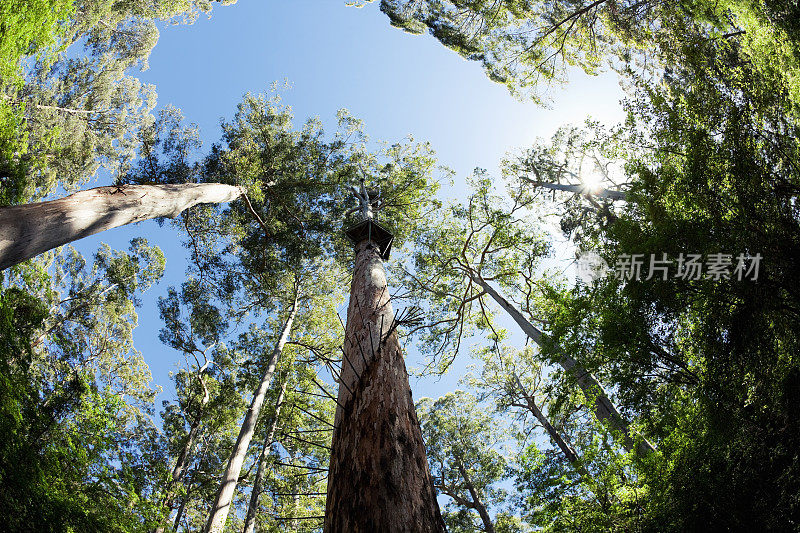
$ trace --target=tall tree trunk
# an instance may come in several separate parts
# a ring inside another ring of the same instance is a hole
[[[289,337],[296,313],[297,305],[297,295],[291,306],[290,313],[284,324],[280,337],[274,348],[266,370],[254,394],[249,408],[243,421],[237,440],[222,478],[219,489],[211,510],[205,531],[209,533],[218,533],[223,530],[249,445],[255,431],[257,420],[279,358],[285,344]]]
[[[559,447],[575,470],[582,478],[584,482],[595,495],[598,501],[601,505],[605,509],[608,504],[608,493],[602,490],[598,485],[594,478],[586,468],[579,460],[579,457],[574,449],[561,435],[537,406],[533,397],[527,393],[516,373],[514,373],[514,378],[522,396],[526,402],[524,405],[520,404],[511,404],[511,405],[528,409],[537,419],[545,429],[550,437]]]
[[[611,402],[599,381],[573,358],[560,349],[558,362],[562,368],[573,375],[576,381],[588,399],[594,399],[594,412],[599,421],[607,423],[612,430],[617,431],[622,434],[622,445],[629,452],[633,450],[640,456],[644,456],[654,451],[654,447],[642,435],[637,435],[636,442],[631,435],[628,422],[620,415],[616,408]],[[542,332],[526,319],[522,313],[512,305],[481,277],[473,273],[470,277],[504,309],[521,328],[526,335],[538,345],[542,344]]]
[[[400,532],[439,533],[445,530],[435,494],[403,357],[393,323],[393,316],[385,272],[378,245],[365,239],[357,245],[348,312],[331,454],[324,525],[324,533],[395,533]]]
[[[222,184],[188,184],[110,186],[95,188],[79,192],[57,200],[0,208],[0,271],[51,249],[96,233],[131,223],[159,217],[175,217],[188,208],[201,203],[221,203],[233,201],[243,194],[243,188]]]
[[[192,423],[187,439],[172,473],[172,478],[169,482],[163,504],[166,509],[167,515],[164,519],[168,519],[175,505],[175,489],[177,485],[183,481],[189,462],[188,460],[199,428],[199,415]],[[155,528],[153,533],[164,533],[166,528],[162,525]]]
[[[524,405],[518,404],[513,405],[525,408],[534,415],[534,416],[544,428],[553,442],[555,442],[570,462],[574,464],[578,459],[578,455],[569,443],[568,444],[539,408],[536,404],[534,398],[529,395],[525,389],[516,373],[513,375],[521,395],[526,402]]]
[[[163,503],[164,506],[167,510],[167,519],[175,505],[175,489],[178,484],[182,482],[186,474],[189,464],[189,460],[200,425],[204,410],[210,399],[209,391],[202,378],[202,374],[206,369],[209,363],[207,361],[203,366],[199,368],[195,377],[197,378],[203,391],[203,395],[200,401],[199,405],[190,425],[190,429],[184,445],[173,469],[172,476],[167,488]],[[164,533],[165,529],[163,525],[155,528],[153,533]]]
[[[525,408],[540,422],[550,437],[556,444],[568,460],[585,479],[591,481],[592,477],[583,465],[578,462],[579,457],[574,449],[561,435],[550,422],[536,404],[534,398],[527,393],[518,376],[514,373],[514,378],[522,396],[526,403],[524,405],[512,404],[513,405]]]
[[[282,385],[276,402],[275,413],[273,417],[257,463],[257,469],[252,489],[244,526],[243,533],[253,533],[258,506],[258,501],[262,491],[262,487],[267,455],[267,451],[274,440],[274,436],[288,381],[285,379]]]
[[[457,460],[457,466],[471,496],[474,509],[478,512],[481,519],[484,525],[484,530],[488,533],[496,533],[490,517],[483,503],[473,485],[466,469],[460,460]]]
[[[178,508],[174,521],[174,525],[173,526],[175,531],[178,531],[179,526],[184,513],[185,507],[189,498],[188,493],[181,501]]]

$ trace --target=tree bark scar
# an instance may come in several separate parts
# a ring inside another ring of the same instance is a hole
[[[445,531],[435,494],[408,380],[408,376],[397,336],[393,331],[382,340],[380,323],[390,324],[393,316],[386,285],[386,277],[378,249],[373,243],[363,242],[358,244],[346,327],[345,354],[356,366],[343,364],[341,380],[351,383],[349,392],[344,386],[339,389],[340,405],[337,409],[330,464],[324,529],[326,533],[386,533],[402,532],[441,533]],[[366,359],[362,364],[359,349],[368,350]]]

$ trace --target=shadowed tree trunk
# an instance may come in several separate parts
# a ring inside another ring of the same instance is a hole
[[[643,436],[637,435],[636,442],[631,434],[628,423],[619,413],[616,408],[611,402],[602,386],[597,379],[574,359],[560,350],[558,364],[566,371],[571,373],[589,401],[594,401],[594,412],[598,420],[607,424],[612,430],[617,431],[621,434],[623,447],[629,452],[634,450],[639,456],[644,456],[654,451],[654,447]],[[529,338],[539,346],[542,342],[543,333],[526,319],[522,313],[498,293],[493,287],[477,274],[471,272],[471,278],[507,312]]]
[[[347,533],[444,532],[445,528],[437,502],[409,384],[407,372],[397,336],[392,327],[393,317],[385,272],[378,245],[365,239],[357,245],[346,328],[330,463],[324,526],[325,533]]]
[[[96,233],[131,223],[159,217],[175,217],[188,208],[203,203],[221,203],[233,201],[243,194],[243,188],[222,184],[187,184],[109,186],[90,189],[57,200],[0,208],[0,271],[51,249]]]
[[[297,292],[278,341],[272,352],[267,368],[254,394],[249,408],[243,421],[237,440],[222,478],[219,490],[211,509],[205,531],[209,533],[218,533],[223,531],[236,487],[250,442],[254,434],[259,414],[282,350],[290,335],[297,309]]]
[[[486,533],[496,533],[491,519],[470,478],[467,471],[460,460],[457,460],[457,467],[461,475],[470,494],[472,507],[477,511],[484,525],[484,529]]]
[[[182,483],[186,475],[192,452],[202,418],[204,409],[210,400],[210,396],[209,391],[201,376],[208,366],[208,361],[203,366],[198,369],[196,377],[202,388],[203,394],[191,423],[190,428],[186,440],[172,472],[172,476],[167,488],[164,500],[164,505],[167,511],[167,518],[175,506],[175,494],[177,486]],[[165,529],[163,525],[154,529],[154,533],[164,533]],[[182,513],[179,511],[178,516]]]
[[[252,489],[244,526],[243,533],[253,533],[255,526],[255,520],[258,508],[258,501],[261,494],[264,475],[264,471],[266,464],[267,453],[273,441],[288,381],[285,379],[282,385],[276,402],[275,413],[273,417],[257,463],[257,469]]]
[[[567,442],[550,422],[536,404],[534,398],[527,393],[518,376],[514,373],[514,378],[521,395],[525,401],[525,404],[519,404],[513,403],[512,406],[524,408],[531,412],[544,428],[553,442],[555,442],[567,459],[576,469],[576,470],[588,480],[591,480],[591,476],[584,466],[578,462],[579,457],[573,447]]]

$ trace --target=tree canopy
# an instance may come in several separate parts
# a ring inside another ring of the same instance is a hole
[[[155,89],[137,79],[166,24],[190,23],[211,10],[212,2],[10,1],[0,6],[0,208],[24,217],[31,203],[72,193],[101,175],[114,195],[149,185],[195,187],[221,184],[239,192],[227,204],[198,204],[161,224],[186,250],[184,274],[157,299],[160,349],[145,354],[133,339],[141,307],[164,276],[167,254],[141,234],[123,251],[102,243],[91,257],[65,245],[0,272],[0,501],[8,531],[322,531],[330,456],[348,370],[343,311],[354,266],[353,245],[343,231],[361,221],[352,190],[363,182],[378,224],[394,234],[385,300],[396,312],[385,329],[422,362],[417,375],[459,383],[436,398],[411,398],[399,391],[423,437],[432,482],[450,532],[794,530],[799,522],[800,292],[800,66],[799,9],[792,2],[716,2],[472,0],[382,0],[379,7],[393,25],[413,34],[428,33],[519,95],[544,104],[549,82],[563,82],[573,66],[591,75],[611,69],[625,88],[623,122],[562,125],[550,138],[511,148],[497,171],[479,168],[457,184],[428,141],[370,141],[368,125],[342,108],[332,130],[314,116],[298,124],[275,90],[248,94],[221,120],[221,137],[204,149],[200,130],[173,105],[155,109]],[[158,356],[173,363],[169,393],[160,403],[147,361]],[[380,466],[358,474],[378,483],[394,473]],[[558,267],[573,256],[577,267]]]

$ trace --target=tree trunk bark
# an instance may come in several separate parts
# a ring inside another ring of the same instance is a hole
[[[403,357],[393,323],[393,316],[385,272],[378,245],[366,239],[357,245],[347,320],[329,471],[324,527],[324,533],[396,533],[400,532],[441,533],[445,531],[430,473]]]
[[[295,297],[290,313],[284,325],[279,339],[272,353],[266,370],[257,389],[254,394],[249,408],[244,419],[235,445],[220,484],[220,487],[212,507],[206,527],[206,533],[221,533],[224,527],[244,460],[251,440],[255,431],[256,423],[279,358],[285,344],[289,337],[297,309],[297,298]]]
[[[490,517],[482,501],[477,493],[465,468],[460,460],[457,461],[457,466],[471,496],[473,505],[476,510],[479,514],[484,526],[485,533],[496,533]]]
[[[222,184],[187,184],[148,185],[133,185],[101,187],[79,192],[57,200],[0,208],[0,271],[51,249],[96,233],[131,223],[159,217],[175,217],[188,208],[201,203],[221,203],[233,201],[243,194],[243,188]]]
[[[199,368],[195,377],[197,378],[203,391],[203,395],[199,405],[190,425],[190,429],[185,443],[177,460],[172,472],[172,477],[168,485],[164,499],[164,506],[167,510],[167,519],[175,504],[175,487],[182,482],[186,474],[189,464],[189,460],[199,428],[204,409],[210,400],[210,393],[201,376],[208,366],[208,361],[203,366]],[[163,525],[155,528],[153,533],[164,533],[165,528]]]
[[[574,464],[578,459],[577,454],[570,444],[563,439],[560,434],[545,416],[535,403],[534,399],[527,392],[523,386],[520,379],[515,372],[514,378],[522,396],[526,403],[525,406],[542,425],[550,437],[558,446],[570,462]]]
[[[199,424],[199,415],[191,426],[187,439],[172,473],[172,478],[169,483],[167,490],[167,494],[164,500],[164,506],[167,511],[167,520],[175,504],[175,495],[174,493],[176,485],[182,481],[185,475],[188,464],[188,458],[198,430]],[[164,533],[166,528],[162,525],[153,529],[154,533]]]
[[[288,380],[284,380],[276,402],[275,413],[259,457],[256,474],[252,489],[244,526],[243,533],[253,533],[258,506],[258,501],[261,493],[267,454],[267,451],[274,439],[274,435],[276,430],[278,419],[282,405]]]
[[[619,413],[616,408],[609,400],[606,393],[598,380],[574,359],[559,349],[560,358],[558,362],[562,368],[573,375],[589,401],[594,400],[594,412],[599,421],[607,423],[611,429],[622,434],[622,445],[628,451],[635,451],[639,456],[644,456],[654,451],[654,447],[642,436],[638,435],[636,441],[632,438],[628,423]],[[512,305],[484,280],[478,274],[471,274],[471,278],[504,309],[521,328],[526,335],[538,345],[542,344],[542,332],[526,319],[522,313]]]

